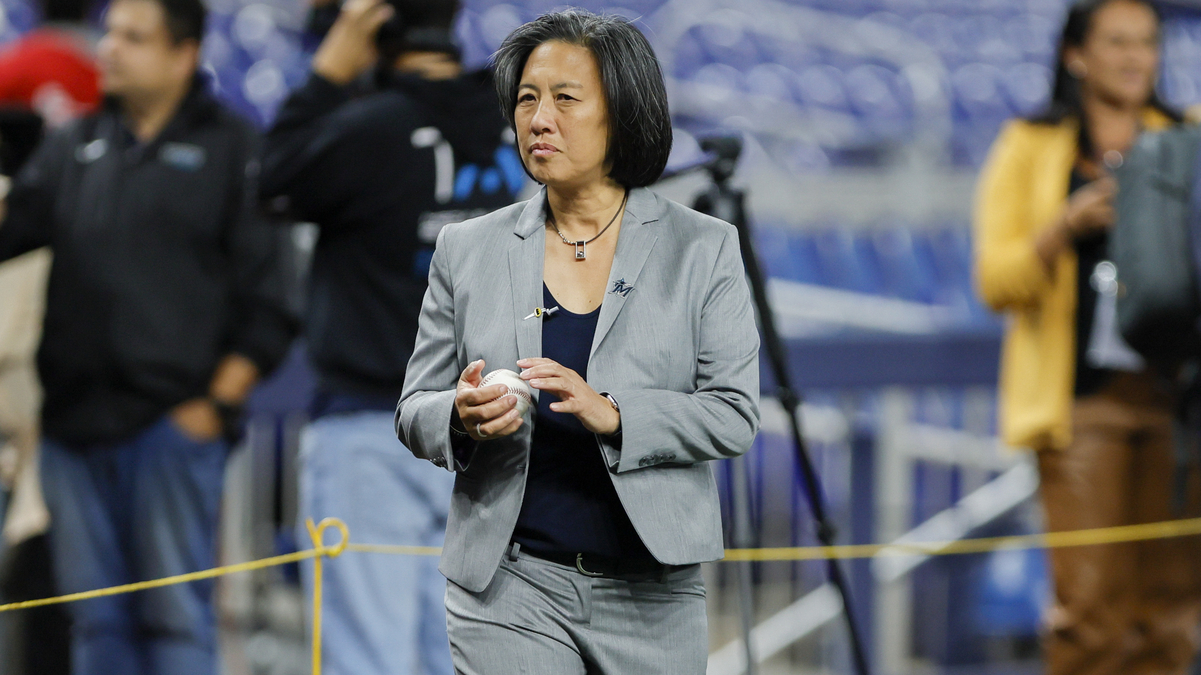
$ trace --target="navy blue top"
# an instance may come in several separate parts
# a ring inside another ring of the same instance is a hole
[[[326,416],[350,413],[367,412],[394,412],[396,407],[396,398],[391,396],[374,394],[355,394],[333,391],[326,389],[319,389],[313,397],[309,405],[309,414],[310,420],[316,420]]]
[[[627,559],[653,559],[634,529],[615,491],[596,439],[573,414],[553,412],[548,406],[559,399],[554,394],[543,392],[539,397],[534,423],[528,474],[522,506],[513,537],[522,547],[536,552],[587,553]],[[571,313],[561,308],[542,320],[542,355],[586,377],[588,362],[600,309],[585,315]],[[559,306],[544,284],[544,307]]]
[[[1092,286],[1092,276],[1096,265],[1108,258],[1108,232],[1101,231],[1077,238],[1074,242],[1078,260],[1076,327],[1076,359],[1074,395],[1080,397],[1095,393],[1103,388],[1114,374],[1112,370],[1093,366],[1087,359],[1087,352],[1093,330],[1097,292]],[[1069,195],[1086,186],[1090,181],[1076,169],[1071,172]]]

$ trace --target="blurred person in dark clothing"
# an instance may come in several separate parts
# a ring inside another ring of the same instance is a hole
[[[1008,316],[1000,379],[1001,426],[1006,443],[1036,450],[1048,529],[1057,532],[1173,520],[1176,470],[1173,420],[1176,402],[1172,390],[1121,339],[1114,315],[1113,266],[1106,258],[1109,232],[1114,223],[1114,181],[1110,174],[1143,130],[1161,129],[1179,121],[1179,115],[1161,103],[1154,92],[1160,64],[1161,18],[1148,0],[1080,0],[1072,5],[1063,31],[1051,105],[1042,115],[1010,123],[1002,131],[981,174],[976,214],[976,278],[984,301]],[[1046,654],[1049,675],[1175,674],[1187,672],[1201,640],[1201,545],[1195,537],[1052,550],[1050,554],[1055,596],[1047,617]]]
[[[106,103],[97,113],[48,136],[15,179],[0,229],[0,261],[46,245],[54,252],[37,368],[44,388],[42,480],[52,519],[51,542],[58,590],[69,593],[205,569],[215,563],[214,541],[225,462],[238,411],[254,384],[281,360],[294,334],[294,321],[286,309],[278,231],[256,215],[257,136],[251,127],[215,103],[196,71],[206,12],[200,0],[116,0],[108,9],[98,54]],[[71,604],[73,671],[79,675],[98,673],[210,675],[216,671],[216,634],[209,581]]]
[[[95,62],[96,31],[86,23],[90,0],[42,0],[42,24],[0,49],[0,173],[11,177],[40,141],[44,127],[58,128],[96,109],[100,102],[99,74]],[[0,266],[0,288],[6,289],[0,300],[0,433],[12,441],[0,457],[0,478],[13,487],[4,517],[4,544],[14,545],[45,531],[49,519],[41,494],[36,464],[37,424],[40,395],[33,358],[40,335],[46,279],[50,263],[49,250],[32,251]]]
[[[50,518],[42,496],[37,457],[41,389],[36,375],[35,354],[41,331],[47,276],[52,256],[44,247],[0,264],[0,484],[0,512],[4,523],[0,548],[0,602],[13,602],[57,595],[48,561],[48,545],[45,534]],[[6,675],[67,675],[68,671],[68,623],[63,606],[49,606],[0,614],[0,662]],[[0,121],[0,155],[8,148],[5,127]]]
[[[0,546],[0,600],[7,602],[55,595],[44,534],[49,524],[49,514],[42,495],[38,464],[38,420],[42,392],[36,376],[35,353],[40,338],[47,278],[51,260],[49,249],[41,248],[0,264],[0,397],[0,440],[0,471],[0,480],[9,490],[3,507],[3,540]],[[100,102],[99,75],[95,61],[96,30],[86,22],[91,0],[41,0],[41,24],[0,49],[0,174],[13,176],[40,141],[44,128],[58,128],[95,110]],[[50,675],[68,672],[66,619],[64,607],[52,606],[0,615],[0,657],[6,673]]]
[[[58,128],[96,109],[100,102],[99,74],[95,62],[95,31],[85,22],[90,0],[42,0],[42,24],[0,49],[0,174],[13,175],[42,137],[43,128]],[[42,307],[50,261],[49,251],[39,249],[0,266],[0,286],[7,290],[0,302],[0,418],[0,431],[10,438],[18,456],[14,462],[7,456],[0,458],[3,471],[14,472],[13,500],[5,516],[4,540],[11,545],[44,531],[48,520],[40,492],[35,464],[37,437],[36,420],[40,395],[32,361],[41,330]]]
[[[313,58],[311,77],[286,101],[266,138],[260,191],[264,198],[284,203],[295,216],[320,227],[311,273],[306,326],[309,354],[320,380],[301,450],[300,519],[336,516],[346,521],[357,542],[441,546],[454,476],[425,463],[413,463],[395,437],[393,413],[403,387],[436,238],[443,225],[479,215],[511,203],[526,181],[487,71],[465,72],[450,37],[457,4],[454,0],[354,0],[346,5]],[[433,558],[398,556],[350,556],[326,563],[325,629],[327,672],[354,675],[451,672],[443,597],[445,585]],[[352,97],[352,86],[375,67],[375,91]],[[306,589],[311,593],[311,568],[304,569]]]

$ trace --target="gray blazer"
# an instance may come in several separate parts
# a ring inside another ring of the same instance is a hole
[[[596,390],[609,392],[621,406],[622,430],[619,446],[597,436],[597,452],[603,453],[618,496],[647,549],[663,564],[688,564],[719,559],[724,555],[717,488],[708,460],[737,457],[749,449],[759,425],[759,339],[734,227],[666,200],[647,189],[631,190],[587,368],[587,381]],[[437,239],[415,345],[395,417],[398,436],[415,456],[457,472],[440,570],[450,580],[475,593],[487,587],[511,538],[523,499],[532,428],[529,420],[512,436],[478,443],[466,462],[453,454],[449,427],[457,379],[470,362],[483,357],[487,372],[500,368],[516,369],[517,359],[541,356],[541,319],[525,319],[543,300],[545,189],[531,200],[443,229]]]

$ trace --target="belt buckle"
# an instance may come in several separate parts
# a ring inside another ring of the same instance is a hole
[[[598,573],[590,572],[582,567],[583,552],[577,554],[576,559],[576,569],[582,574],[589,577],[600,577],[604,576],[603,573]]]

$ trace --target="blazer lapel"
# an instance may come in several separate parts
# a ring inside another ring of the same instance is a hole
[[[656,234],[651,224],[658,220],[657,196],[646,187],[631,190],[623,218],[615,255],[599,317],[590,356],[595,353],[614,324],[624,305],[629,298],[638,292],[637,283],[641,271],[657,239]]]
[[[542,232],[545,212],[545,187],[527,203],[514,229],[517,240],[508,248],[508,258],[512,300],[518,352],[517,359],[541,357],[541,320],[524,318],[543,304],[542,282],[545,247],[543,236],[535,236]]]

